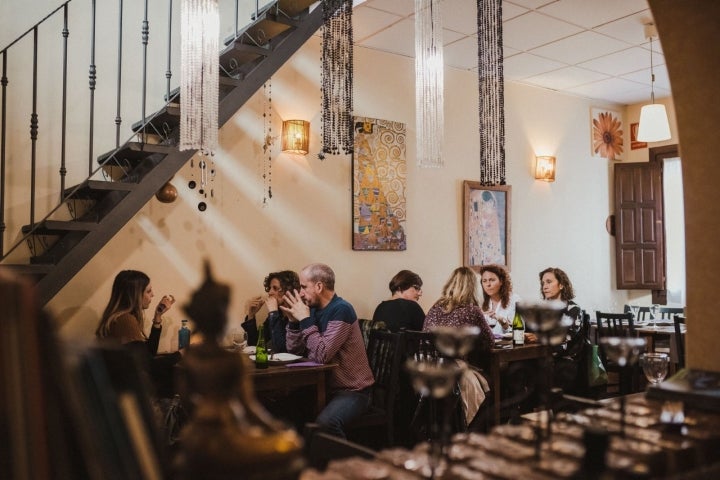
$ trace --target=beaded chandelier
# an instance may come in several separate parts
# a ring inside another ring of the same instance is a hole
[[[480,184],[485,185],[504,185],[506,181],[505,152],[504,85],[503,64],[502,29],[502,0],[477,0],[478,42],[479,115],[480,153]]]
[[[180,88],[181,108],[180,131],[180,150],[200,150],[203,155],[213,155],[218,146],[218,92],[219,80],[218,76],[219,56],[219,23],[218,0],[183,0],[181,11],[181,69]]]
[[[424,167],[443,167],[442,148],[444,133],[444,94],[442,23],[440,9],[440,0],[415,0],[415,57],[416,87],[416,138],[418,165]]]
[[[321,73],[322,95],[321,130],[322,154],[353,153],[352,119],[353,107],[353,41],[352,18],[352,0],[327,0],[322,3],[323,17]]]

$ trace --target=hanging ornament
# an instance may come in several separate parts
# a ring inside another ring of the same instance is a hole
[[[263,146],[263,155],[261,160],[262,164],[263,194],[263,207],[267,206],[269,201],[272,197],[272,167],[273,149],[275,138],[272,134],[272,79],[269,79],[263,86]]]
[[[200,150],[203,155],[213,155],[218,145],[219,26],[218,0],[183,0],[181,12],[181,67],[180,90],[181,107],[180,130],[180,150]]]
[[[353,150],[352,120],[353,110],[353,41],[352,18],[352,0],[327,0],[322,2],[323,14],[321,73],[322,96],[321,129],[321,152],[327,154],[350,154]]]
[[[506,181],[505,148],[504,87],[502,33],[502,0],[477,0],[478,44],[479,113],[480,159],[480,184],[485,185],[504,185]]]
[[[442,22],[440,8],[440,0],[415,0],[415,61],[416,83],[416,138],[418,165],[422,167],[443,167],[442,151],[444,132],[444,80],[443,71],[444,67],[442,33]]]
[[[170,203],[174,202],[177,198],[178,192],[174,185],[168,181],[161,189],[157,191],[155,195],[158,200],[163,203]]]

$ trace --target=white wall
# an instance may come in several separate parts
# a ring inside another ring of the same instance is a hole
[[[270,271],[287,268],[298,269],[313,261],[326,262],[337,271],[337,292],[351,302],[361,317],[370,317],[376,304],[388,296],[387,282],[402,267],[417,271],[425,281],[422,305],[426,311],[437,297],[450,271],[462,263],[462,181],[479,179],[479,151],[477,109],[477,78],[469,72],[446,71],[445,169],[421,169],[415,166],[413,60],[359,48],[355,50],[355,114],[406,122],[408,131],[407,228],[408,248],[405,252],[357,252],[351,250],[351,161],[349,156],[328,156],[324,161],[318,160],[320,116],[319,68],[320,42],[314,37],[275,75],[272,82],[273,126],[277,135],[282,119],[301,118],[311,120],[311,153],[304,157],[275,153],[272,170],[273,198],[262,207],[262,91],[254,96],[220,132],[221,151],[215,156],[216,177],[212,185],[215,196],[204,213],[197,212],[198,193],[187,188],[188,180],[198,179],[198,170],[186,165],[173,180],[181,199],[170,205],[152,200],[49,304],[67,338],[90,338],[109,294],[113,276],[123,268],[141,269],[151,276],[156,294],[173,293],[181,304],[199,283],[203,258],[211,259],[216,277],[232,285],[232,314],[236,322],[241,318],[245,299],[262,291],[262,278]],[[566,269],[575,285],[578,301],[585,309],[622,308],[626,293],[614,290],[613,238],[605,232],[605,219],[610,212],[609,162],[590,157],[589,101],[522,86],[506,84],[507,181],[512,187],[512,272],[516,292],[525,298],[539,298],[537,272],[550,265]],[[558,157],[558,174],[553,184],[533,180],[534,153],[551,153]],[[177,308],[169,314],[177,323],[183,314]],[[167,337],[167,349],[175,340]]]

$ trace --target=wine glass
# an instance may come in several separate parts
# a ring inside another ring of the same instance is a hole
[[[439,352],[445,356],[457,359],[466,356],[473,348],[476,340],[480,332],[480,328],[475,326],[455,327],[446,327],[440,326],[431,328],[431,332],[435,335],[435,345]]]
[[[230,338],[233,346],[235,350],[242,351],[247,344],[247,334],[244,329],[235,327],[230,332]]]
[[[633,316],[634,323],[637,325],[639,320],[638,316],[639,312],[639,306],[637,305],[630,305],[629,307],[631,312]]]
[[[602,337],[600,341],[607,358],[617,363],[617,365],[627,372],[637,361],[640,354],[644,349],[647,341],[643,338],[629,337]],[[626,395],[620,395],[620,412],[621,416],[620,423],[620,431],[621,437],[625,435],[625,413]]]
[[[668,373],[669,357],[666,353],[646,353],[640,356],[640,364],[647,379],[650,383],[652,387],[662,382],[666,377]]]
[[[656,320],[658,316],[660,310],[660,306],[657,304],[652,304],[649,309],[650,317],[651,317],[652,325],[653,328],[657,328]]]

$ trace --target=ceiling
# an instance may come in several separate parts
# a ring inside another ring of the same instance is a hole
[[[646,0],[502,0],[505,81],[524,84],[600,101],[625,105],[649,101],[651,92],[650,49],[643,25],[653,20]],[[414,16],[415,0],[355,0],[356,6],[353,13],[353,32],[355,45],[414,58]],[[469,71],[477,71],[477,0],[441,0],[443,31],[444,57],[446,66]],[[655,96],[659,98],[671,96],[669,80],[661,47],[656,37],[653,42],[653,61],[655,76]]]

